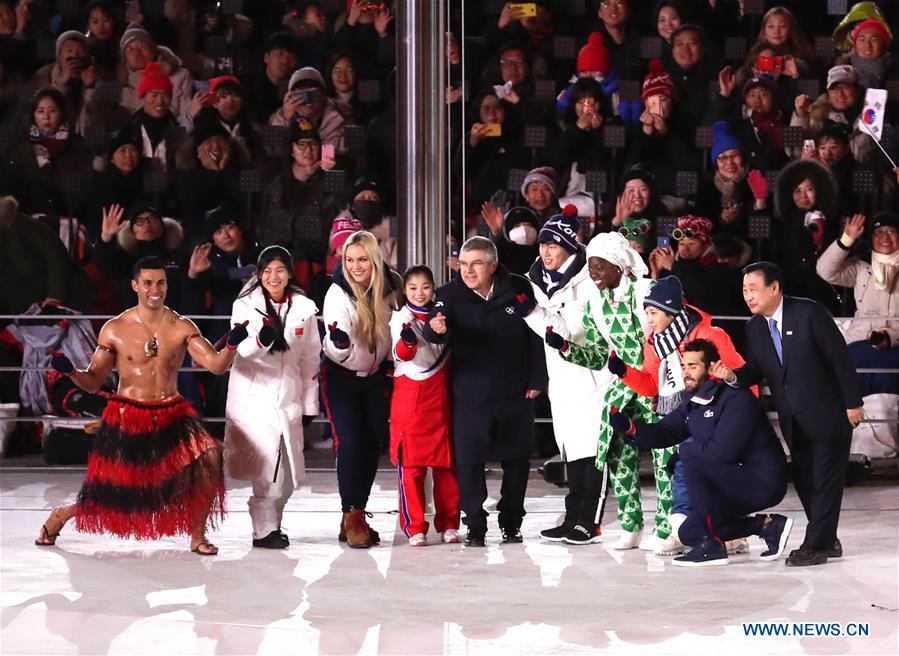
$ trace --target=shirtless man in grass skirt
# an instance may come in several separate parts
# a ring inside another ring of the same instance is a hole
[[[87,392],[97,392],[115,367],[119,374],[119,390],[108,399],[89,459],[86,479],[74,504],[56,508],[43,526],[35,545],[52,546],[67,521],[75,516],[76,530],[143,539],[190,533],[190,550],[200,555],[216,555],[219,549],[207,541],[205,531],[224,516],[224,486],[221,444],[207,433],[190,404],[177,391],[177,378],[186,350],[197,364],[216,374],[223,374],[234,360],[237,346],[248,335],[245,325],[236,325],[228,335],[226,347],[218,352],[201,334],[193,322],[164,306],[168,279],[161,259],[145,256],[134,265],[132,285],[139,304],[107,322],[100,331],[97,349],[87,369],[77,371],[68,357],[60,353],[54,355],[51,366]]]

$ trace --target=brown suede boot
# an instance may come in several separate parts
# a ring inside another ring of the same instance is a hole
[[[346,529],[346,519],[349,513],[344,513],[342,517],[338,538],[340,542],[347,542]],[[369,535],[371,543],[376,545],[380,543],[380,538],[378,532],[369,526]],[[365,512],[365,517],[371,517],[372,513]]]
[[[370,548],[372,544],[370,529],[367,524],[365,516],[365,511],[361,509],[353,509],[349,512],[344,514],[343,524],[344,534],[348,545],[352,548]]]

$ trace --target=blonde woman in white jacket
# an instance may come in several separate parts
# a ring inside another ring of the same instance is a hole
[[[233,479],[251,481],[252,493],[248,503],[252,522],[254,547],[282,549],[290,545],[288,537],[281,529],[283,509],[294,490],[305,477],[303,427],[319,413],[319,389],[318,378],[321,350],[315,304],[305,296],[294,280],[291,254],[279,245],[262,250],[258,259],[256,275],[233,304],[232,323],[248,322],[257,337],[241,343],[231,372],[226,406],[225,461],[227,475]]]
[[[344,246],[340,265],[333,272],[332,283],[325,296],[323,317],[327,333],[323,345],[325,355],[322,366],[322,394],[333,431],[336,451],[338,484],[343,514],[339,538],[353,548],[367,548],[379,542],[379,536],[367,523],[365,509],[377,470],[382,444],[387,437],[392,380],[388,374],[390,363],[386,361],[391,345],[389,323],[392,311],[404,305],[401,279],[383,260],[376,237],[365,230],[351,234]]]

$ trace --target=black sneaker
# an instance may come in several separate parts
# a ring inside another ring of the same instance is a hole
[[[469,529],[464,542],[464,546],[469,547],[486,547],[485,541],[486,531],[482,530],[473,530]]]
[[[781,556],[785,549],[793,524],[793,519],[777,514],[769,515],[771,521],[762,528],[760,535],[765,541],[768,547],[766,551],[761,554],[760,559],[764,561],[771,561],[776,560]]]
[[[502,544],[517,543],[522,543],[524,540],[519,528],[507,528],[501,527],[502,539]]]
[[[550,541],[557,542],[562,541],[566,534],[570,532],[574,525],[566,522],[553,528],[543,530],[539,534],[541,538]]]
[[[676,566],[689,567],[697,567],[727,565],[729,562],[726,546],[717,540],[710,538],[706,538],[687,553],[673,559],[672,564]]]
[[[279,530],[276,530],[271,532],[263,538],[259,539],[253,539],[252,544],[255,547],[270,549],[285,549],[290,545],[286,535],[282,534]]]
[[[566,544],[579,545],[598,543],[603,540],[597,527],[589,528],[577,523],[564,537],[563,540]]]
[[[843,555],[843,551],[841,543],[839,539],[836,539],[834,546],[826,551],[828,558],[831,559],[841,558]]]

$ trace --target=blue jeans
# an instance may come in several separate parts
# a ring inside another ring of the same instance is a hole
[[[692,506],[685,479],[684,472],[684,465],[682,461],[678,460],[675,464],[675,470],[671,481],[672,493],[672,503],[671,514],[678,513],[688,515],[692,512]],[[684,443],[693,442],[693,438],[689,437]]]

